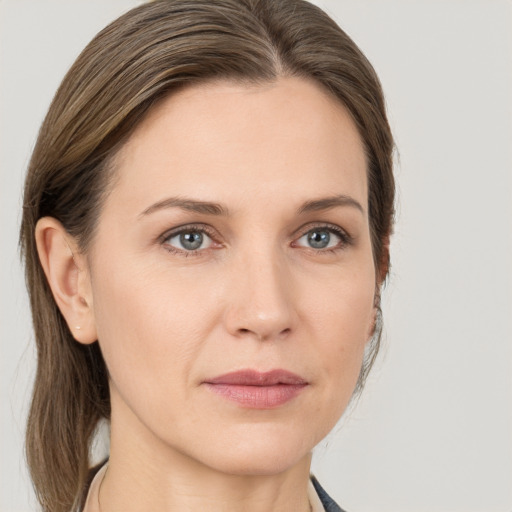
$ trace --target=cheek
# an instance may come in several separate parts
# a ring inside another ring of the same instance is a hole
[[[131,261],[119,258],[114,269],[109,262],[98,262],[93,289],[95,318],[99,342],[113,382],[120,389],[125,389],[129,394],[131,388],[141,384],[147,388],[166,390],[171,386],[183,386],[186,382],[192,366],[198,354],[205,331],[212,322],[215,311],[209,295],[201,292],[199,284],[174,276],[170,280],[164,269],[146,268]]]
[[[349,269],[341,268],[322,280],[322,288],[316,293],[307,295],[305,307],[314,326],[321,331],[317,339],[332,342],[339,351],[358,350],[364,345],[370,336],[374,314],[375,276],[373,265],[370,259],[366,257],[367,261],[363,261]]]
[[[307,306],[310,313],[310,330],[314,333],[311,337],[316,343],[315,349],[317,356],[321,358],[320,365],[323,369],[326,397],[330,404],[341,413],[352,396],[362,365],[365,347],[371,337],[375,314],[374,303],[375,283],[372,263],[360,267],[349,275],[339,275],[337,279],[331,279],[321,300],[312,296]]]

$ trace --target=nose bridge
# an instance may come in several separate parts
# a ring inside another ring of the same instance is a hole
[[[267,240],[266,244],[261,244],[256,248],[252,246],[241,252],[235,257],[236,261],[233,271],[233,291],[227,316],[228,330],[235,335],[252,335],[261,340],[277,338],[292,330],[294,322],[294,306],[292,298],[292,286],[290,273],[286,260],[276,247]]]

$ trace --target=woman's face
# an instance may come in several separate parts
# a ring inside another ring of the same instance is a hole
[[[176,453],[222,472],[242,474],[270,474],[280,472],[302,459],[335,425],[351,397],[361,367],[364,348],[371,335],[374,321],[375,277],[368,220],[366,164],[361,138],[346,109],[311,82],[296,78],[281,78],[274,84],[246,86],[223,82],[191,87],[172,95],[151,112],[118,155],[115,181],[101,213],[98,229],[89,257],[90,306],[97,335],[110,375],[113,437],[138,440],[137,448],[156,457]]]

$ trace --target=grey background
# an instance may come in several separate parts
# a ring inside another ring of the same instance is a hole
[[[358,43],[377,69],[386,91],[390,115],[400,153],[397,169],[399,188],[398,220],[392,246],[392,274],[384,296],[386,335],[381,358],[357,407],[350,411],[315,453],[314,472],[340,505],[352,512],[477,512],[512,511],[512,148],[512,2],[502,0],[326,0],[318,1]],[[40,124],[58,83],[79,52],[101,27],[138,2],[131,0],[0,0],[0,294],[0,394],[0,511],[25,512],[36,509],[23,459],[23,429],[34,369],[34,355],[29,313],[17,248],[23,174]]]

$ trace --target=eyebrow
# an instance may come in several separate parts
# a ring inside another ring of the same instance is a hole
[[[141,217],[147,215],[159,210],[176,207],[185,210],[208,215],[223,216],[228,216],[229,212],[227,208],[217,203],[204,201],[200,201],[187,198],[171,197],[153,204],[146,209],[138,216]]]
[[[337,195],[329,197],[322,198],[305,202],[298,210],[298,214],[316,211],[327,210],[337,207],[352,207],[364,214],[365,212],[361,204],[356,200],[349,196],[343,195]]]
[[[196,200],[188,198],[176,197],[170,197],[155,203],[147,208],[139,214],[139,217],[149,215],[159,210],[171,208],[179,208],[197,213],[216,216],[230,216],[229,210],[224,206],[218,203],[213,202]],[[350,196],[342,195],[333,196],[307,201],[301,205],[297,211],[298,215],[310,212],[328,210],[337,207],[352,207],[364,214],[364,209],[361,204]]]

